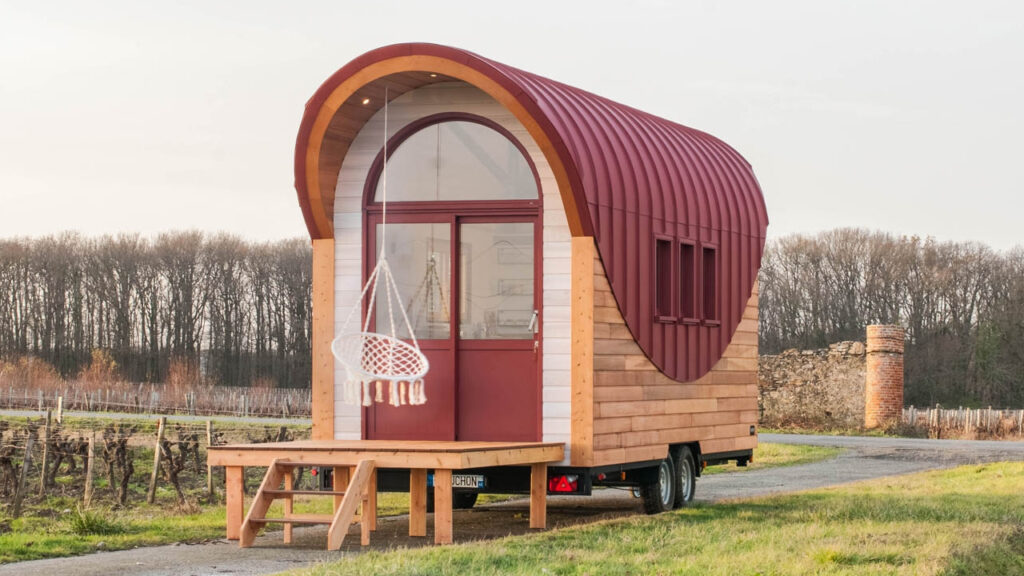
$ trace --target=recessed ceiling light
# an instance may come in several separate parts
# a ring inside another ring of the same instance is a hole
[[[370,102],[370,98],[367,97],[362,100],[362,104],[364,105],[368,105]]]

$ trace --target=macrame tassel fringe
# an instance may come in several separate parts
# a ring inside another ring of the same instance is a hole
[[[397,407],[401,405],[399,395],[398,387],[398,383],[391,380],[389,388],[389,403],[393,406]]]
[[[358,405],[360,402],[359,394],[360,388],[360,381],[349,374],[347,379],[343,384],[342,388],[343,402],[353,405]]]
[[[367,408],[373,404],[373,399],[371,395],[371,388],[370,390],[371,382],[369,381],[362,381],[362,405]]]
[[[425,393],[425,388],[423,379],[419,379],[413,383],[413,390],[416,398],[415,403],[417,405],[421,405],[426,403],[427,399]]]
[[[351,405],[368,407],[385,401],[384,390],[386,384],[388,395],[387,402],[393,406],[413,405],[413,406],[425,404],[427,400],[424,381],[420,379],[413,381],[403,381],[361,380],[349,374],[347,379],[342,383],[342,401]]]

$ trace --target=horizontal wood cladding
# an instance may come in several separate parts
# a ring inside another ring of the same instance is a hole
[[[739,327],[721,357],[707,374],[692,382],[678,382],[660,371],[643,353],[630,332],[617,306],[599,257],[595,257],[593,264],[592,298],[593,302],[592,322],[588,317],[587,327],[593,334],[593,413],[593,424],[587,430],[593,434],[593,451],[587,461],[572,461],[578,465],[608,465],[664,458],[670,444],[698,442],[704,454],[754,448],[757,438],[749,435],[750,426],[757,424],[757,364],[758,360],[757,317],[758,296],[756,283],[743,312]]]

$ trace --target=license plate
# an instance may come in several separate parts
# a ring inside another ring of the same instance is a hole
[[[484,489],[486,485],[485,477],[481,475],[456,474],[452,476],[452,488],[473,489]],[[428,476],[428,487],[433,487],[434,483],[433,473]]]
[[[485,486],[485,479],[483,475],[460,475],[452,475],[452,484],[453,488],[466,488],[483,489]]]

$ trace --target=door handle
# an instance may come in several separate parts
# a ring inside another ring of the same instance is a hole
[[[538,332],[539,324],[538,320],[539,316],[539,312],[535,309],[531,317],[528,327],[528,331],[529,331],[535,334]]]

